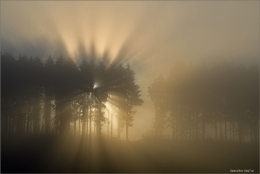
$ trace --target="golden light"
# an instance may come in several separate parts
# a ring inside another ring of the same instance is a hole
[[[105,115],[106,120],[105,124],[106,126],[104,128],[106,127],[108,129],[104,129],[103,132],[107,132],[108,136],[112,135],[113,136],[114,134],[114,137],[117,130],[117,117],[116,119],[118,110],[113,104],[109,102],[106,102],[105,105],[106,106]],[[112,130],[112,134],[111,132]]]
[[[94,83],[93,89],[95,89],[99,86],[98,85],[97,83]]]
[[[134,19],[141,14],[141,9],[136,9],[135,14],[124,4],[118,3],[103,3],[81,2],[82,7],[77,4],[68,2],[61,8],[57,11],[55,8],[55,13],[50,20],[52,21],[55,32],[48,32],[46,36],[48,38],[54,34],[58,34],[63,46],[64,46],[69,57],[75,61],[77,61],[76,59],[80,58],[79,51],[84,51],[88,56],[93,50],[93,47],[97,58],[101,58],[107,53],[110,60],[109,62],[112,63],[119,54],[123,47],[127,44],[129,37],[131,37],[138,23]],[[127,13],[123,15],[119,12],[123,10],[128,11],[134,14],[127,15]],[[89,4],[93,8],[86,8],[85,4]],[[77,11],[76,14],[73,10]],[[77,8],[75,9],[75,5]],[[113,11],[111,14],[111,10]]]

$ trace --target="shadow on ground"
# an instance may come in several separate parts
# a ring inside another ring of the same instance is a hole
[[[242,170],[247,169],[254,170],[255,174],[259,172],[259,150],[258,143],[251,144],[230,143],[205,141],[203,142],[162,140],[142,140],[134,142],[127,142],[109,138],[103,137],[99,139],[95,138],[88,138],[65,136],[48,136],[44,135],[32,136],[2,136],[1,145],[1,173],[28,173],[32,172],[37,173],[75,173],[79,172],[86,173],[92,172],[107,173],[111,172],[116,173],[136,173],[140,172],[145,173],[177,173],[181,172],[198,173],[229,173],[231,169],[238,169]]]

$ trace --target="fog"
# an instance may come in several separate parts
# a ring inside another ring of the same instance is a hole
[[[252,1],[248,2],[243,1],[235,2],[186,2],[175,1],[171,2],[130,2],[96,2],[82,1],[46,2],[16,1],[8,2],[4,0],[1,4],[1,52],[7,51],[17,56],[23,54],[40,57],[45,59],[51,54],[54,58],[62,55],[76,60],[85,55],[94,47],[97,54],[101,56],[108,52],[112,61],[121,56],[126,57],[122,63],[130,62],[136,71],[136,81],[141,87],[144,103],[143,108],[138,109],[135,119],[135,132],[131,133],[131,139],[139,139],[142,133],[151,127],[153,114],[147,92],[147,88],[156,76],[160,74],[166,75],[176,60],[181,60],[193,64],[202,63],[211,64],[222,60],[243,63],[258,63],[259,55],[259,2]]]
[[[227,172],[243,170],[243,172],[259,172],[259,72],[260,42],[259,27],[260,3],[256,1],[93,1],[1,1],[1,124],[3,151],[2,159],[3,172],[169,172]],[[35,165],[30,166],[31,161],[35,161]]]

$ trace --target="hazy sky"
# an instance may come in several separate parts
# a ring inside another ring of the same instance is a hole
[[[42,1],[38,2],[30,1],[1,1],[1,52],[12,52],[16,57],[19,53],[46,58],[51,54],[55,57],[62,55],[75,59],[89,52],[94,45],[99,56],[108,51],[112,61],[122,55],[128,58],[124,63],[129,62],[136,72],[136,82],[141,86],[142,96],[145,102],[142,107],[138,108],[135,117],[134,126],[130,131],[130,141],[139,138],[151,128],[154,116],[153,106],[148,97],[147,88],[159,74],[166,75],[175,61],[180,60],[191,63],[209,63],[226,60],[245,63],[258,63],[259,57],[259,29],[259,1],[197,1],[193,2],[187,1],[139,1],[97,1]]]

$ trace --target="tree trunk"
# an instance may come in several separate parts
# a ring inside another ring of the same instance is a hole
[[[234,142],[235,140],[235,121],[232,121],[232,138]]]
[[[128,141],[128,114],[126,112],[126,141]]]
[[[118,126],[117,134],[117,138],[120,139],[120,128]]]
[[[30,106],[28,103],[27,108],[27,118],[26,122],[27,120],[26,127],[26,132],[29,133],[30,133],[29,126],[30,128]]]
[[[76,135],[76,118],[74,121],[74,135]]]
[[[117,135],[118,139],[120,139],[121,127],[121,123],[120,116],[118,116],[117,124],[118,122],[117,129]]]
[[[78,130],[80,136],[81,134],[81,129],[80,118],[78,118]]]
[[[189,128],[189,132],[190,136],[189,139],[192,140],[192,114],[190,112],[189,118],[190,116],[189,124],[190,122]]]
[[[224,129],[225,135],[224,139],[225,137],[225,141],[227,141],[227,124],[226,126],[227,122],[227,117],[226,119],[227,115],[225,113],[224,116],[224,125],[225,131]]]
[[[198,140],[199,139],[198,132],[198,125],[199,123],[198,118],[198,114],[193,115],[195,116],[195,139]]]
[[[238,127],[238,134],[239,142],[242,143],[242,125],[240,121],[239,120]]]
[[[176,132],[175,127],[175,122],[176,122],[174,117],[173,110],[171,114],[172,120],[172,139],[176,139],[176,137],[175,130]]]
[[[178,114],[180,119],[180,136],[182,141],[183,139],[184,129],[183,131],[184,125],[182,124],[184,124],[181,110],[181,106],[179,106]]]
[[[128,126],[126,124],[126,141],[128,141]]]
[[[154,124],[155,128],[155,136],[158,137],[158,108],[156,103],[155,105],[155,126]]]
[[[175,132],[175,136],[176,140],[179,139],[179,120],[180,119],[176,118],[176,123]]]
[[[88,136],[89,132],[89,128],[88,124],[89,120],[88,117],[89,119],[89,106],[88,104],[86,111],[85,115],[86,113],[86,134],[85,132],[86,136]]]
[[[102,102],[100,101],[99,105],[100,103],[99,108],[99,112],[97,122],[97,135],[100,139],[101,135],[101,122],[102,114],[102,110],[101,106]]]
[[[202,114],[202,139],[205,140],[205,133],[206,129],[205,124],[205,116],[203,112]]]
[[[232,134],[231,123],[233,121],[229,121],[229,133],[230,133],[229,137],[229,141],[233,140],[232,139],[232,137],[231,132]]]
[[[218,140],[217,135],[217,130],[218,132],[217,127],[217,122],[216,120],[214,124],[215,130],[215,140],[217,141]]]
[[[108,111],[107,118],[107,135],[109,138],[109,132],[110,122],[109,118],[110,120],[109,115],[109,110],[106,111]]]
[[[90,103],[90,113],[89,117],[90,127],[89,136],[91,139],[92,133],[92,107]]]
[[[111,133],[110,131],[111,134],[111,138],[113,135],[113,114],[111,114]]]
[[[222,142],[222,126],[221,122],[222,124],[221,120],[219,123],[220,131],[220,139]]]
[[[82,135],[84,138],[85,134],[85,130],[86,118],[85,112],[86,112],[85,104],[84,103],[83,109],[83,113],[82,117],[83,115],[82,122]]]

